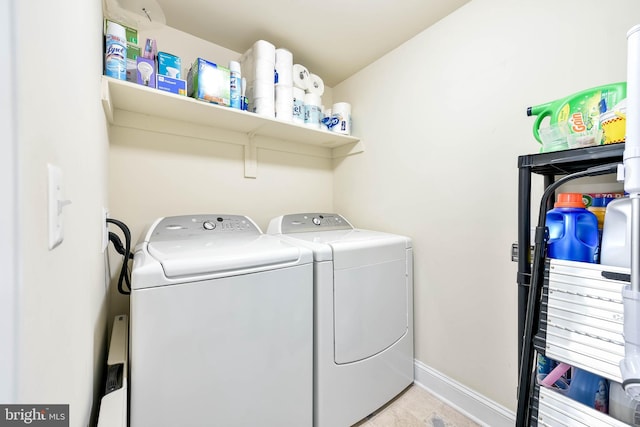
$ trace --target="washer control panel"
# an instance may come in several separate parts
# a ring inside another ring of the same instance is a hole
[[[281,229],[283,234],[302,232],[341,230],[350,230],[354,228],[345,218],[338,214],[328,213],[303,213],[299,214],[293,214],[282,216]]]
[[[249,217],[238,215],[207,214],[203,215],[188,215],[168,217],[162,218],[156,225],[153,230],[149,239],[150,242],[158,241],[177,240],[182,240],[192,238],[211,236],[232,233],[241,233],[251,235],[258,235],[262,234],[260,230],[254,222]]]

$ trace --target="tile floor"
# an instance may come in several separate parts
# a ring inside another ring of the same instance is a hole
[[[352,427],[476,427],[481,426],[449,406],[424,389],[416,385],[412,385],[391,402],[373,414]]]

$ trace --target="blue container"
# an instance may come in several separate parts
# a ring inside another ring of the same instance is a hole
[[[585,405],[604,413],[608,413],[609,397],[609,382],[604,378],[584,370],[576,368],[574,368],[569,389],[567,396]]]
[[[549,231],[549,239],[547,245],[547,256],[551,258],[584,262],[596,263],[598,259],[599,242],[598,225],[597,217],[591,212],[586,209],[580,193],[560,193],[554,208],[546,213],[546,225]]]

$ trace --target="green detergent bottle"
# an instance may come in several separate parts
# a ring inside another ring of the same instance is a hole
[[[527,108],[527,116],[537,116],[533,126],[533,136],[542,143],[539,133],[540,125],[544,118],[550,117],[550,125],[558,123],[569,122],[568,131],[574,133],[580,133],[599,127],[599,115],[605,112],[626,97],[627,82],[619,82],[587,89],[557,100]]]

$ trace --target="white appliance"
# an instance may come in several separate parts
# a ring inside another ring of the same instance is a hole
[[[270,221],[267,234],[281,235],[289,240],[313,250],[314,259],[314,427],[341,427],[350,426],[381,407],[413,382],[414,376],[413,337],[413,261],[411,239],[402,236],[354,228],[346,219],[336,214],[307,213],[281,216]]]
[[[232,215],[194,215],[161,218],[155,222],[136,248],[132,273],[130,362],[131,380],[130,427],[248,426],[297,427],[312,425],[312,255],[310,251],[261,232],[257,225],[247,217]]]

